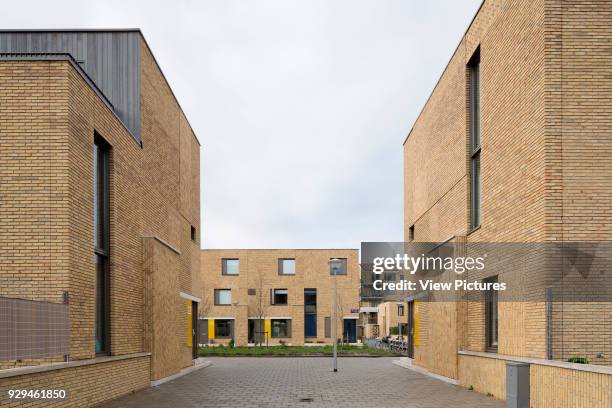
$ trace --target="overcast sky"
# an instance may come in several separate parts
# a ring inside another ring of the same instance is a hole
[[[19,1],[3,3],[0,19],[1,28],[141,28],[202,145],[201,158],[202,247],[211,248],[358,248],[361,241],[401,241],[403,237],[402,143],[478,7],[481,0],[367,0],[275,0],[143,1]]]

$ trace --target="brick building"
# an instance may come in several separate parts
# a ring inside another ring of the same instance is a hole
[[[337,329],[338,337],[348,342],[357,342],[357,321],[359,314],[359,298],[360,276],[357,250],[344,249],[250,250],[225,250],[203,250],[201,256],[202,277],[204,290],[200,312],[200,342],[204,344],[227,344],[232,340],[240,346],[258,343],[300,345],[307,343],[332,343],[332,299],[333,277],[330,271],[329,260],[335,258],[344,260],[344,266],[337,274]]]
[[[421,242],[498,242],[609,241],[612,230],[612,137],[612,95],[610,43],[612,39],[612,4],[608,1],[539,0],[519,1],[485,0],[469,26],[404,143],[405,211],[405,239]],[[564,305],[563,318],[574,317],[563,333],[552,333],[545,302],[496,302],[494,313],[487,313],[482,303],[415,301],[415,317],[419,324],[419,341],[415,344],[414,363],[435,373],[455,379],[462,385],[504,400],[506,393],[505,361],[516,360],[531,364],[531,406],[612,406],[612,369],[604,366],[612,364],[611,305],[588,303]],[[592,364],[580,365],[565,362],[572,353],[586,354]],[[557,354],[555,339],[562,334],[566,351]]]
[[[140,30],[39,31],[0,31],[0,291],[0,388],[26,388],[65,389],[70,397],[65,401],[45,401],[50,405],[87,407],[149,385],[193,366],[195,345],[192,327],[201,291],[199,241],[199,143]]]

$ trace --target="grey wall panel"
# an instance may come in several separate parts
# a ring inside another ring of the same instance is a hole
[[[65,32],[41,31],[28,32],[20,31],[5,31],[0,33],[0,53],[70,53],[74,58],[100,89],[112,104],[118,116],[137,139],[140,140],[141,131],[140,82],[140,58],[139,31],[69,31]]]

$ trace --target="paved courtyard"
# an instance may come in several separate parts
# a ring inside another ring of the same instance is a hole
[[[505,407],[504,403],[460,387],[448,384],[413,371],[393,365],[392,358],[339,358],[339,373],[330,372],[331,358],[257,358],[235,357],[231,358],[210,358],[212,365],[170,382],[121,398],[103,406],[109,408],[216,407],[364,407],[409,407],[428,408],[451,407]]]

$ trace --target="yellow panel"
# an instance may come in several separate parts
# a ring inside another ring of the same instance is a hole
[[[215,328],[214,319],[208,319],[208,339],[210,340],[214,339],[215,335]]]
[[[271,320],[269,319],[265,319],[264,324],[264,328],[265,334],[269,339],[271,336]]]
[[[418,305],[417,301],[414,301],[414,319],[413,326],[414,324],[413,330],[414,334],[413,335],[414,344],[415,346],[419,346],[420,345],[419,340],[419,324],[418,309]]]
[[[186,302],[187,310],[187,344],[188,348],[193,346],[193,341],[192,329],[193,331],[192,322],[192,304],[191,300]]]

